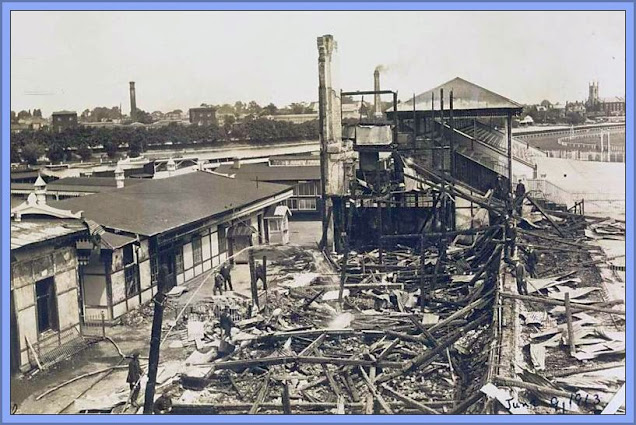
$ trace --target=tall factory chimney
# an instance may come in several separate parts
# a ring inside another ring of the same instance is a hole
[[[133,121],[135,120],[137,111],[136,102],[135,83],[136,82],[132,81],[129,83],[130,87],[130,116]]]
[[[381,118],[382,116],[381,97],[379,93],[374,94],[374,117]],[[381,91],[380,84],[380,74],[379,67],[376,67],[374,74],[374,91]]]

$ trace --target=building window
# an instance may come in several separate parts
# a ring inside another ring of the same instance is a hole
[[[152,256],[150,260],[151,272],[151,285],[154,285],[158,283],[159,273],[159,261],[157,256]]]
[[[317,187],[317,184],[314,182],[301,182],[303,183],[298,183],[296,193],[297,196],[315,196],[319,195]]]
[[[183,249],[179,248],[176,252],[175,257],[175,263],[176,273],[179,274],[183,273],[184,271],[183,253]]]
[[[303,211],[303,210],[307,211],[311,211],[316,210],[316,199],[314,198],[310,198],[306,199],[298,199],[298,210]]]
[[[223,253],[227,251],[226,226],[222,225],[218,225],[218,239],[219,253]]]
[[[192,240],[193,259],[194,265],[198,265],[202,263],[203,262],[202,253],[202,242],[201,237],[197,237]]]
[[[57,300],[56,299],[54,284],[54,278],[51,277],[46,279],[36,282],[37,317],[38,333],[42,333],[48,330],[58,330]]]
[[[124,266],[134,263],[133,245],[131,244],[127,244],[129,245],[124,246],[122,250],[123,256],[123,262]]]
[[[293,211],[297,211],[298,209],[298,200],[294,198],[290,198],[286,200],[285,199],[285,204],[289,209]]]
[[[275,219],[271,220],[269,220],[270,226],[269,224],[270,231],[279,231],[281,230],[280,225],[280,221]]]
[[[138,267],[136,263],[125,268],[125,277],[126,297],[129,298],[136,295],[140,292],[140,284],[138,276]]]

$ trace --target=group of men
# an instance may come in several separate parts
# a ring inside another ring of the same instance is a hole
[[[497,176],[493,189],[494,195],[497,198],[506,202],[508,210],[514,210],[520,217],[522,214],[522,206],[527,191],[522,179],[519,179],[514,192],[514,198],[511,199],[512,195],[508,191],[501,176]]]
[[[536,267],[539,260],[539,256],[533,246],[521,247],[523,254],[523,261],[516,248],[517,228],[517,219],[522,217],[522,212],[523,202],[526,196],[526,188],[522,179],[519,179],[514,192],[514,197],[506,190],[502,176],[498,176],[497,180],[494,187],[494,195],[498,198],[506,202],[506,208],[509,213],[505,219],[505,261],[512,266],[512,272],[516,279],[517,287],[517,292],[521,295],[528,295],[528,277],[536,277]]]
[[[231,270],[229,263],[225,262],[215,277],[213,291],[213,295],[217,294],[222,295],[224,291],[233,291],[230,269]],[[263,285],[263,289],[267,290],[266,270],[263,263],[256,263],[254,270],[255,278],[256,282],[261,281]]]
[[[213,294],[216,295],[218,291],[221,296],[224,292],[228,290],[233,291],[233,289],[230,270],[230,266],[228,262],[225,262],[220,269],[215,278],[213,290]]]

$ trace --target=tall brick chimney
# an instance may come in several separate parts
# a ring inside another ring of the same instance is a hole
[[[380,94],[375,93],[374,98],[374,117],[378,118],[382,117],[382,113],[381,98]],[[381,91],[380,84],[380,72],[377,67],[374,72],[374,91]]]
[[[136,82],[132,81],[129,83],[130,87],[130,115],[132,120],[135,120],[137,111],[136,102],[135,83]]]

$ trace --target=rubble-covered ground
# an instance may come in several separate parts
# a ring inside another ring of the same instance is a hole
[[[607,408],[606,413],[624,413],[625,353],[625,319],[624,292],[616,290],[615,285],[624,288],[624,273],[607,267],[618,258],[624,260],[625,223],[611,219],[586,219],[565,216],[553,218],[562,235],[558,234],[554,227],[548,226],[539,229],[528,226],[519,239],[519,244],[534,247],[541,255],[534,278],[529,279],[528,293],[538,301],[522,300],[510,300],[516,337],[514,350],[501,360],[510,368],[503,368],[498,372],[503,378],[498,383],[515,391],[507,393],[506,398],[515,401],[501,405],[503,410],[515,413],[598,413]],[[622,243],[622,254],[607,255],[600,242],[610,240]],[[570,321],[564,305],[546,304],[546,300],[565,302],[566,292],[570,301]],[[515,291],[512,277],[507,290]],[[523,381],[515,384],[505,378]],[[524,384],[535,384],[535,389]],[[520,408],[515,411],[514,402]]]
[[[174,291],[167,301],[164,316],[161,354],[155,398],[163,394],[172,400],[172,414],[243,414],[247,413],[344,414],[573,413],[597,412],[607,407],[624,382],[625,335],[624,306],[605,289],[609,276],[598,267],[610,261],[598,245],[603,238],[624,239],[624,223],[551,216],[553,225],[536,213],[526,214],[518,233],[518,258],[525,262],[524,250],[530,244],[541,254],[535,277],[529,280],[530,300],[515,299],[516,285],[505,260],[502,229],[494,226],[441,250],[435,239],[427,242],[423,255],[418,246],[389,245],[367,252],[350,252],[343,275],[343,256],[329,257],[311,246],[264,247],[254,254],[257,260],[267,255],[267,290],[259,283],[259,308],[252,307],[248,265],[237,265],[232,271],[235,291],[213,296],[212,279],[205,275]],[[101,341],[72,361],[77,366],[69,372],[63,364],[31,378],[29,387],[38,389],[19,405],[21,413],[142,413],[130,405],[128,386],[125,381],[129,353],[140,348],[144,370],[153,309],[149,305],[126,317],[123,325],[108,331],[115,343]],[[567,313],[563,303],[565,292],[569,292],[575,352],[570,353]],[[229,338],[224,336],[219,326],[220,313],[228,306],[233,323]],[[590,307],[618,312],[581,310]],[[143,401],[145,376],[139,400]]]

